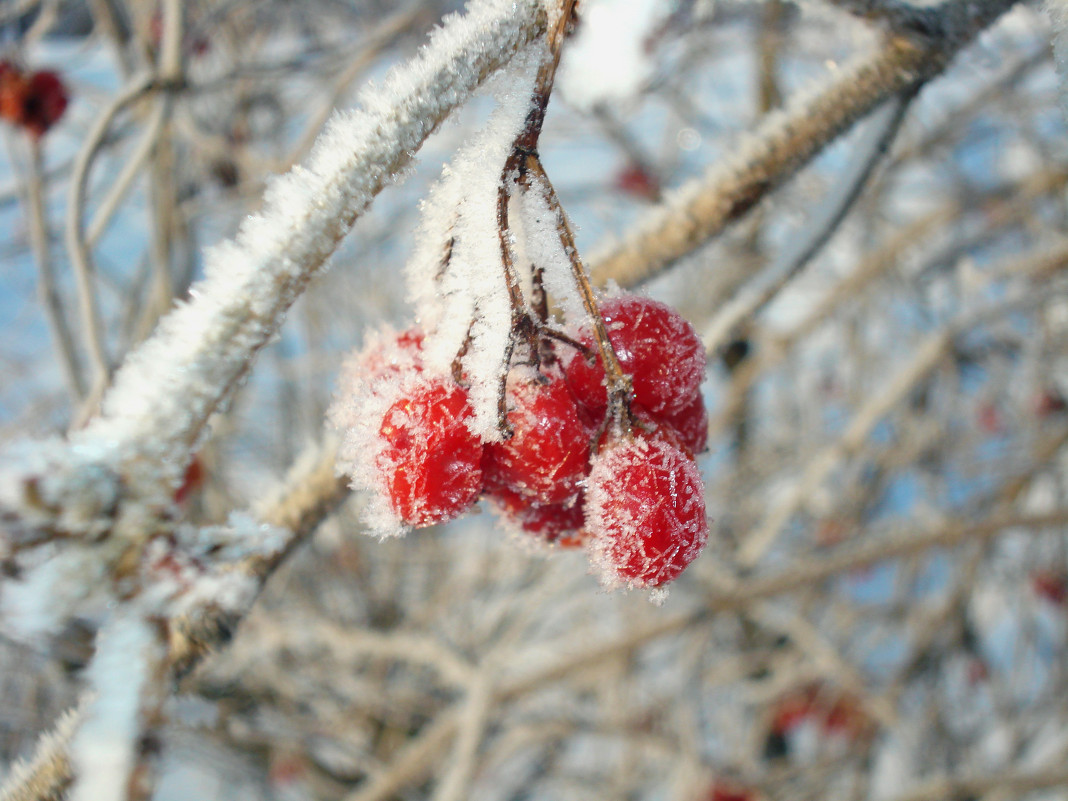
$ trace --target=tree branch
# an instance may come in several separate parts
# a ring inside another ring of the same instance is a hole
[[[632,234],[591,258],[593,279],[600,285],[612,278],[623,287],[635,286],[653,277],[719,233],[729,223],[743,216],[771,191],[784,183],[826,146],[881,103],[896,94],[915,90],[944,69],[956,51],[1013,5],[1014,0],[995,0],[972,6],[963,0],[954,0],[937,8],[944,21],[943,35],[935,38],[893,36],[874,54],[862,54],[836,72],[832,81],[814,93],[792,100],[782,112],[773,113],[735,149],[735,156],[710,168],[703,177],[690,182],[670,193],[667,201],[649,213]]]

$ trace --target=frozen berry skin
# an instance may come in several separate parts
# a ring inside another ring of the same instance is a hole
[[[610,443],[593,459],[586,496],[585,526],[589,539],[591,561],[605,586],[655,587],[675,579],[700,553],[708,539],[703,483],[696,464],[679,449],[660,440],[635,437]]]
[[[627,295],[608,299],[601,304],[600,310],[611,342],[624,372],[632,377],[633,400],[655,416],[678,414],[695,395],[704,376],[706,364],[703,346],[689,322],[667,305],[641,296]],[[577,400],[595,418],[604,414],[607,407],[606,376],[599,352],[591,365],[582,353],[575,351],[564,365],[566,379]],[[597,352],[591,329],[587,326],[578,332],[577,340]]]
[[[702,394],[698,391],[693,397],[681,410],[670,415],[663,415],[659,417],[659,421],[670,428],[676,433],[684,451],[690,455],[695,456],[707,450],[708,436],[708,415]]]
[[[501,487],[536,504],[561,504],[573,499],[581,487],[589,462],[590,433],[580,420],[576,403],[563,381],[557,378],[543,380],[532,376],[518,377],[515,372],[509,378],[506,391],[507,419],[514,433],[506,442],[486,444],[482,464],[486,488],[491,491]]]
[[[438,377],[416,381],[406,387],[404,394],[387,409],[379,429],[383,447],[374,462],[392,509],[405,525],[423,527],[456,518],[474,504],[482,490],[481,443],[465,424],[473,413],[465,390],[448,379]]]
[[[532,503],[526,498],[503,489],[487,493],[504,520],[516,526],[523,532],[564,548],[578,547],[583,542],[582,531],[584,523],[584,499],[581,493],[567,503],[547,504]]]

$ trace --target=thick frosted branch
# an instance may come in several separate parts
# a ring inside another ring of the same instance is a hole
[[[711,167],[705,175],[678,188],[626,238],[591,258],[593,278],[599,285],[612,278],[623,287],[636,285],[652,277],[720,232],[727,224],[745,214],[766,195],[787,180],[831,142],[889,97],[916,87],[940,72],[956,51],[1013,4],[1014,0],[994,0],[982,3],[951,3],[939,8],[941,27],[938,38],[892,36],[881,49],[860,55],[843,67],[828,84],[791,102],[783,111],[770,114],[753,133],[740,143],[732,157]]]
[[[247,578],[249,590],[242,594],[240,602],[224,606],[214,602],[212,598],[203,596],[172,620],[170,626],[171,637],[168,658],[172,675],[180,679],[194,669],[207,654],[230,641],[237,624],[249,609],[266,581],[289,554],[315,531],[321,521],[338,507],[348,495],[347,478],[336,475],[335,466],[337,457],[336,444],[331,441],[305,455],[293,465],[279,491],[254,511],[255,518],[281,532],[284,543],[278,549],[249,555],[229,566],[223,571]]]
[[[482,0],[438,30],[414,61],[390,74],[382,85],[362,92],[357,111],[335,115],[306,164],[271,182],[266,192],[264,210],[243,223],[235,239],[207,252],[205,279],[190,292],[194,300],[166,317],[155,335],[129,358],[105,400],[103,417],[91,426],[91,435],[150,441],[161,451],[195,442],[208,416],[248,369],[251,358],[275,333],[283,315],[373,198],[405,171],[426,137],[492,73],[539,33],[543,17],[538,3]]]
[[[903,120],[911,97],[896,97],[874,114],[862,140],[858,142],[853,160],[813,213],[811,222],[785,250],[764,278],[741,292],[717,313],[706,327],[703,337],[707,353],[716,353],[740,325],[768,304],[809,262],[839,227],[863,189],[879,160],[885,155]]]
[[[275,335],[284,315],[375,195],[406,171],[415,152],[444,119],[486,79],[545,29],[547,15],[538,0],[473,0],[466,14],[449,18],[418,56],[360,95],[357,110],[335,115],[307,162],[269,184],[262,212],[245,220],[234,240],[211,249],[206,255],[206,278],[191,289],[191,301],[166,316],[153,336],[128,358],[103,402],[103,415],[66,443],[22,444],[11,450],[0,469],[0,504],[28,529],[74,534],[128,533],[141,538],[167,502],[167,484],[177,482],[189,451],[202,436],[207,420],[246,374],[255,355]]]

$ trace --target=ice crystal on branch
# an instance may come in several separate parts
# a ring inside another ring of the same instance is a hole
[[[537,67],[546,58],[544,45],[536,45],[514,60],[510,68],[493,82],[498,105],[485,128],[459,151],[424,204],[418,248],[407,268],[410,292],[419,320],[429,334],[424,358],[432,371],[449,372],[459,353],[465,379],[469,383],[474,416],[471,429],[485,441],[499,440],[498,385],[506,368],[513,323],[513,313],[501,253],[498,202],[502,171],[526,119]]]

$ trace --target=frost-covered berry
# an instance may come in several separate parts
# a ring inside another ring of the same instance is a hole
[[[680,412],[698,391],[706,366],[704,349],[692,326],[681,315],[665,304],[634,294],[607,299],[601,305],[600,310],[611,342],[624,372],[632,377],[633,400],[654,415],[672,415]],[[606,375],[600,356],[591,365],[582,353],[576,351],[565,363],[566,379],[576,398],[593,417],[602,416],[607,406]],[[577,340],[596,351],[592,332],[587,325],[577,333]]]
[[[585,525],[590,545],[591,560],[605,586],[654,587],[674,579],[699,555],[708,538],[703,482],[695,463],[680,450],[665,442],[637,437],[611,442],[593,459],[586,496]]]
[[[579,418],[576,403],[563,381],[557,378],[540,379],[532,373],[525,373],[515,370],[509,377],[506,394],[507,418],[514,434],[506,442],[486,444],[482,464],[486,490],[504,489],[539,504],[555,504],[567,502],[577,494],[588,467],[590,434]]]
[[[365,346],[356,359],[353,366],[361,373],[364,380],[375,381],[387,375],[398,375],[410,371],[421,371],[423,367],[422,353],[424,338],[424,332],[419,327],[412,327],[398,334],[387,330],[369,338]]]
[[[523,532],[564,548],[579,546],[583,542],[582,531],[584,523],[584,499],[581,493],[566,503],[545,504],[533,503],[522,496],[499,489],[488,494],[494,505],[499,511],[504,521],[512,524]]]
[[[669,415],[662,415],[658,418],[661,423],[668,426],[676,433],[684,451],[695,456],[707,450],[708,434],[708,415],[702,394],[698,391],[693,397],[681,410]]]
[[[379,430],[382,447],[375,460],[375,467],[393,512],[408,526],[420,527],[443,522],[457,517],[475,503],[482,489],[481,455],[483,446],[466,424],[472,413],[466,390],[446,378],[420,378],[406,385],[401,395],[385,412]]]

